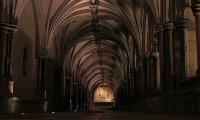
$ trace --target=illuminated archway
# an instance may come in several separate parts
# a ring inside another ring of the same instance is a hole
[[[94,95],[94,100],[95,104],[97,102],[108,102],[106,103],[111,102],[112,102],[112,101],[114,98],[114,94],[112,89],[105,85],[102,85],[100,86],[95,90]]]

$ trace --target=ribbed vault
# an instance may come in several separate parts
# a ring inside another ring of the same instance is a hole
[[[100,43],[95,43],[97,42],[93,32],[93,25],[89,24],[77,33],[70,44],[74,44],[71,48],[71,53],[65,54],[67,58],[70,61],[66,63],[72,63],[68,67],[70,68],[73,75],[74,79],[80,80],[82,85],[90,91],[92,87],[96,85],[105,84],[111,87],[116,90],[122,82],[122,81],[125,77],[126,71],[126,67],[129,60],[128,55],[128,53],[125,46],[122,41],[116,34],[113,30],[107,27],[105,23],[100,23],[99,26],[99,35]]]
[[[37,45],[38,52],[44,56],[54,50],[54,55],[51,56],[56,62],[57,67],[63,67],[66,77],[69,77],[79,84],[90,93],[94,92],[95,88],[100,85],[106,85],[113,89],[116,92],[121,85],[130,77],[130,72],[132,68],[141,66],[140,60],[142,56],[152,50],[152,45],[150,44],[153,40],[155,30],[154,30],[156,22],[159,22],[159,8],[155,8],[157,2],[150,3],[143,0],[140,1],[136,0],[131,1],[129,0],[63,0],[56,2],[54,0],[44,1],[41,0],[37,1],[32,1],[35,11],[36,22],[41,21],[37,25],[38,32],[37,35],[38,40]],[[155,14],[151,13],[156,10]]]
[[[134,2],[126,1],[125,2],[119,1],[109,0],[111,1],[103,0],[65,0],[51,18],[49,27],[47,25],[49,37],[46,37],[47,41],[46,48],[51,50],[52,43],[61,45],[56,48],[61,48],[60,55],[60,62],[64,64],[65,72],[69,73],[75,82],[76,80],[83,88],[92,93],[94,92],[95,88],[101,85],[106,85],[113,89],[116,93],[121,84],[126,80],[130,73],[130,70],[133,66],[133,59],[134,55],[141,56],[142,52],[142,44],[141,40],[146,38],[142,38],[147,35],[142,36],[142,30],[147,29],[147,26],[143,26],[141,22],[142,29],[139,22],[138,24],[137,17],[135,13],[137,11],[133,11],[134,7]],[[143,17],[146,11],[142,11],[141,19],[143,22],[147,22]],[[56,38],[60,32],[61,34],[63,34]],[[148,6],[146,2],[146,7]]]
[[[139,110],[150,111],[165,111],[182,113],[185,105],[183,104],[184,99],[183,92],[188,90],[196,93],[195,89],[199,86],[193,86],[196,82],[196,77],[189,79],[196,71],[197,65],[200,69],[199,33],[199,16],[200,0],[0,0],[0,7],[0,74],[1,82],[0,93],[4,105],[4,97],[9,100],[8,107],[14,110],[12,105],[16,106],[14,101],[19,101],[19,108],[21,108],[21,102],[28,102],[24,99],[34,99],[31,103],[36,101],[41,108],[41,102],[37,102],[44,100],[45,107],[42,108],[52,108],[56,110],[87,110],[96,104],[93,100],[95,90],[105,87],[112,91],[114,96],[110,100],[117,105],[133,104],[135,111],[139,106]],[[176,111],[167,108],[182,108]],[[190,109],[193,110],[196,108],[196,104]],[[163,109],[160,105],[169,106]],[[193,95],[192,104],[196,99]],[[187,78],[192,84],[188,85]],[[106,98],[98,94],[99,98]],[[174,98],[175,102],[168,100]],[[8,108],[3,105],[4,110]],[[192,35],[187,36],[187,32]],[[197,48],[193,47],[197,43]],[[194,36],[196,31],[196,40]],[[193,18],[192,11],[195,15]],[[197,75],[200,70],[198,68]],[[45,104],[49,103],[49,107]]]

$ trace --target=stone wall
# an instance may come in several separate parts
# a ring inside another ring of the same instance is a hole
[[[149,97],[144,98],[136,101],[131,104],[126,105],[119,108],[122,108],[126,110],[130,110],[134,111],[143,112],[163,113],[174,114],[194,115],[200,115],[200,94],[200,90],[198,86],[200,85],[199,79],[200,77],[198,76],[196,76],[184,81],[182,81],[179,83],[179,87],[180,87],[179,91],[169,92],[164,92],[164,91],[156,95]]]
[[[12,57],[12,72],[14,83],[14,96],[27,99],[31,99],[36,97],[36,91],[37,85],[36,81],[37,81],[36,69],[37,67],[35,55],[35,47],[31,39],[27,36],[25,32],[24,33],[21,29],[15,33],[13,42]],[[23,73],[23,59],[24,49],[27,48],[27,55],[26,72],[27,72],[25,76]]]

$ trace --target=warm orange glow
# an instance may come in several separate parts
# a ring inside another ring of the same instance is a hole
[[[109,88],[106,86],[100,86],[102,87],[98,87],[95,92],[94,95],[94,102],[113,102],[111,100],[115,99],[114,98],[113,91]]]

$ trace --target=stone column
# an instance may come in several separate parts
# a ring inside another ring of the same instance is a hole
[[[177,27],[179,31],[180,39],[182,42],[183,49],[181,50],[183,51],[182,54],[183,58],[182,56],[183,60],[183,70],[184,74],[183,76],[184,78],[188,78],[189,76],[189,68],[188,63],[189,65],[188,60],[188,35],[187,26],[188,20],[186,19],[181,19],[183,20],[180,20],[177,22],[177,26],[175,27]]]
[[[67,73],[65,83],[66,84],[65,91],[66,91],[65,94],[65,99],[67,111],[68,109],[70,111],[71,110],[70,106],[71,92],[71,86],[72,88],[71,84],[72,78],[70,74],[68,75]]]
[[[64,109],[62,108],[64,108],[63,105],[67,100],[65,98],[65,91],[66,87],[65,89],[66,86],[64,81],[63,80],[63,76],[62,78],[63,72],[63,71],[62,67],[58,65],[55,69],[54,88],[54,100],[56,104],[60,105],[60,108]],[[46,80],[45,78],[44,82]],[[48,73],[47,71],[46,73]]]
[[[79,83],[78,88],[78,111],[81,111],[82,109],[82,104],[83,106],[82,101],[83,101],[82,94],[82,89]]]
[[[0,23],[0,80],[1,78],[0,82],[2,90],[2,94],[1,92],[0,94],[4,95],[8,97],[12,95],[13,94],[12,91],[9,90],[14,88],[12,87],[14,86],[9,86],[9,84],[12,80],[13,83],[12,76],[12,69],[11,60],[12,50],[13,36],[14,32],[18,30],[18,26],[10,24],[4,23]],[[8,88],[11,87],[13,88]]]
[[[144,88],[145,90],[144,85],[144,78],[143,69],[144,69],[142,65],[140,66],[138,66],[137,75],[138,89],[138,93],[139,99],[143,98],[145,94]]]
[[[36,74],[38,75],[37,80],[37,85],[38,91],[40,95],[41,99],[46,100],[46,95],[45,80],[45,71],[46,63],[48,58],[47,55],[42,55],[38,57],[37,60],[38,67],[37,70],[38,73]]]
[[[192,0],[192,6],[191,7],[195,17],[196,27],[196,38],[197,52],[197,58],[198,66],[197,73],[199,76],[200,72],[200,0]]]
[[[173,30],[174,26],[173,23],[167,23],[165,26],[165,34],[166,34],[165,39],[166,53],[165,51],[166,55],[166,58],[165,56],[166,60],[165,73],[168,73],[164,75],[166,76],[165,77],[166,83],[164,84],[168,85],[165,87],[167,87],[166,89],[168,90],[172,90],[174,87],[173,78],[174,80],[174,51],[173,47],[174,49],[173,40]]]
[[[137,81],[137,74],[136,69],[138,68],[134,68],[133,75],[134,84],[133,87],[133,97],[134,99],[132,100],[136,101],[137,95],[137,89],[138,85],[137,87],[138,82]]]
[[[158,83],[160,84],[159,87],[161,89],[163,89],[164,84],[163,80],[164,82],[164,56],[163,58],[164,54],[164,50],[163,37],[163,26],[161,25],[157,25],[156,28],[157,37],[157,41],[159,46],[159,58],[158,59],[159,63],[159,67],[158,65],[159,69],[159,72],[156,73],[160,74],[156,77],[159,77],[160,82]]]
[[[6,54],[5,47],[5,43],[7,39],[7,30],[3,28],[2,27],[4,26],[1,26],[0,31],[1,29],[0,34],[0,95],[4,95],[5,93],[6,83],[4,67],[5,65],[5,52]]]
[[[130,98],[129,98],[130,100],[129,100],[131,104],[133,102],[133,78],[132,78],[132,72],[131,72],[130,83],[129,84],[131,84],[129,85],[130,86],[130,93],[129,93],[130,94]],[[132,70],[131,70],[132,71]]]
[[[149,53],[148,53],[144,55],[143,58],[143,73],[144,75],[143,80],[143,84],[142,89],[144,89],[144,96],[149,96],[151,91],[150,88],[150,57]]]
[[[128,80],[126,80],[124,84],[124,89],[123,90],[124,94],[124,98],[123,98],[126,104],[128,101],[128,90],[129,92],[128,87]]]
[[[151,92],[151,83],[150,79],[151,81],[150,76],[150,68],[151,70],[150,65],[150,54],[148,53],[146,57],[146,70],[147,74],[146,72],[147,77],[146,75],[147,88],[143,88],[143,89],[147,89],[146,94],[148,96],[150,96]]]
[[[160,71],[161,71],[160,66],[160,55],[158,51],[156,51],[152,53],[153,56],[156,60],[156,65],[155,63],[156,67],[155,66],[156,70],[156,86],[153,86],[157,89],[159,89],[161,84],[159,83],[161,82],[160,75],[161,74]]]
[[[131,79],[132,78],[128,77],[128,103],[131,103],[131,90],[132,92],[131,87]]]
[[[73,94],[72,98],[73,110],[74,111],[76,112],[78,109],[78,85],[77,81],[73,81]]]

